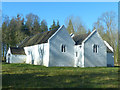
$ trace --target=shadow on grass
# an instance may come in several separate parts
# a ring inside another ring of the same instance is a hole
[[[118,82],[116,76],[116,75],[108,73],[104,74],[106,73],[83,73],[79,75],[66,75],[68,74],[64,75],[49,75],[49,73],[41,72],[39,73],[23,74],[4,74],[2,78],[3,81],[2,82],[3,88],[72,88],[70,87],[75,88],[102,88],[100,87],[105,88],[117,88],[118,86],[117,87]]]

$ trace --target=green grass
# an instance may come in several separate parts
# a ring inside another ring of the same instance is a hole
[[[73,87],[82,88],[118,88],[118,67],[100,67],[82,68],[64,67],[46,67],[37,65],[19,64],[2,64],[2,87],[5,88],[75,88]]]

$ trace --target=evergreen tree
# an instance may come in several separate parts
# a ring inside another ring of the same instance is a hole
[[[9,38],[8,40],[9,36],[9,32],[8,28],[9,22],[9,17],[7,16],[4,17],[4,22],[2,24],[2,31],[1,29],[2,34],[1,32],[2,36],[1,34],[2,38],[1,37],[2,41],[2,45],[1,43],[2,47],[2,54],[3,58],[1,59],[5,60],[5,56],[6,54],[5,50],[8,50],[9,42]]]
[[[56,29],[59,29],[60,28],[59,21],[57,21]]]
[[[67,31],[68,29],[69,34],[74,33],[75,33],[74,30],[73,25],[71,20],[70,18],[69,23],[67,27]]]
[[[9,35],[8,40],[9,46],[16,46],[17,42],[15,38],[16,38],[15,28],[16,29],[15,27],[17,26],[16,20],[15,22],[15,18],[12,18],[8,27],[9,33],[8,37]]]
[[[5,56],[4,50],[5,52],[5,46],[7,42],[7,33],[8,35],[7,31],[7,27],[5,22],[3,22],[2,27],[2,31],[3,29],[2,34],[2,45],[1,43],[2,47],[2,53],[3,57],[2,60],[4,60]],[[0,29],[0,31],[1,31],[1,30]]]
[[[50,30],[56,30],[57,29],[56,26],[55,21],[53,19],[53,23],[49,29]]]
[[[31,33],[34,35],[35,34],[43,32],[42,31],[40,28],[40,21],[38,16],[36,15],[35,14],[34,18],[33,22],[34,21],[33,25],[33,29]]]
[[[90,28],[89,30],[88,28],[88,34],[92,33],[91,32]]]
[[[22,16],[18,14],[16,20],[17,27],[16,25],[15,30],[15,36],[16,34],[15,38],[16,36],[15,40],[16,38],[16,42],[17,44],[16,45],[20,43],[26,36],[24,30],[24,18],[20,17]]]

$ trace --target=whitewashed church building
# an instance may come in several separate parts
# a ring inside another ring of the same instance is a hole
[[[97,31],[98,30],[95,30],[88,34],[80,35],[69,35],[68,31],[66,29],[63,24],[58,30],[47,31],[47,32],[37,34],[33,36],[27,38],[16,48],[9,48],[9,49],[6,56],[7,59],[6,60],[7,63],[24,63],[38,65],[42,65],[48,67],[54,66],[65,67],[93,67],[114,66],[114,62],[113,51],[112,47],[105,41],[103,40]],[[17,52],[17,54],[15,53],[13,52]]]

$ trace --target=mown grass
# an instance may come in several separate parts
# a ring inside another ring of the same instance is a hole
[[[2,84],[3,88],[118,88],[118,67],[96,67],[82,68],[64,67],[46,67],[37,65],[19,64],[2,64]]]

